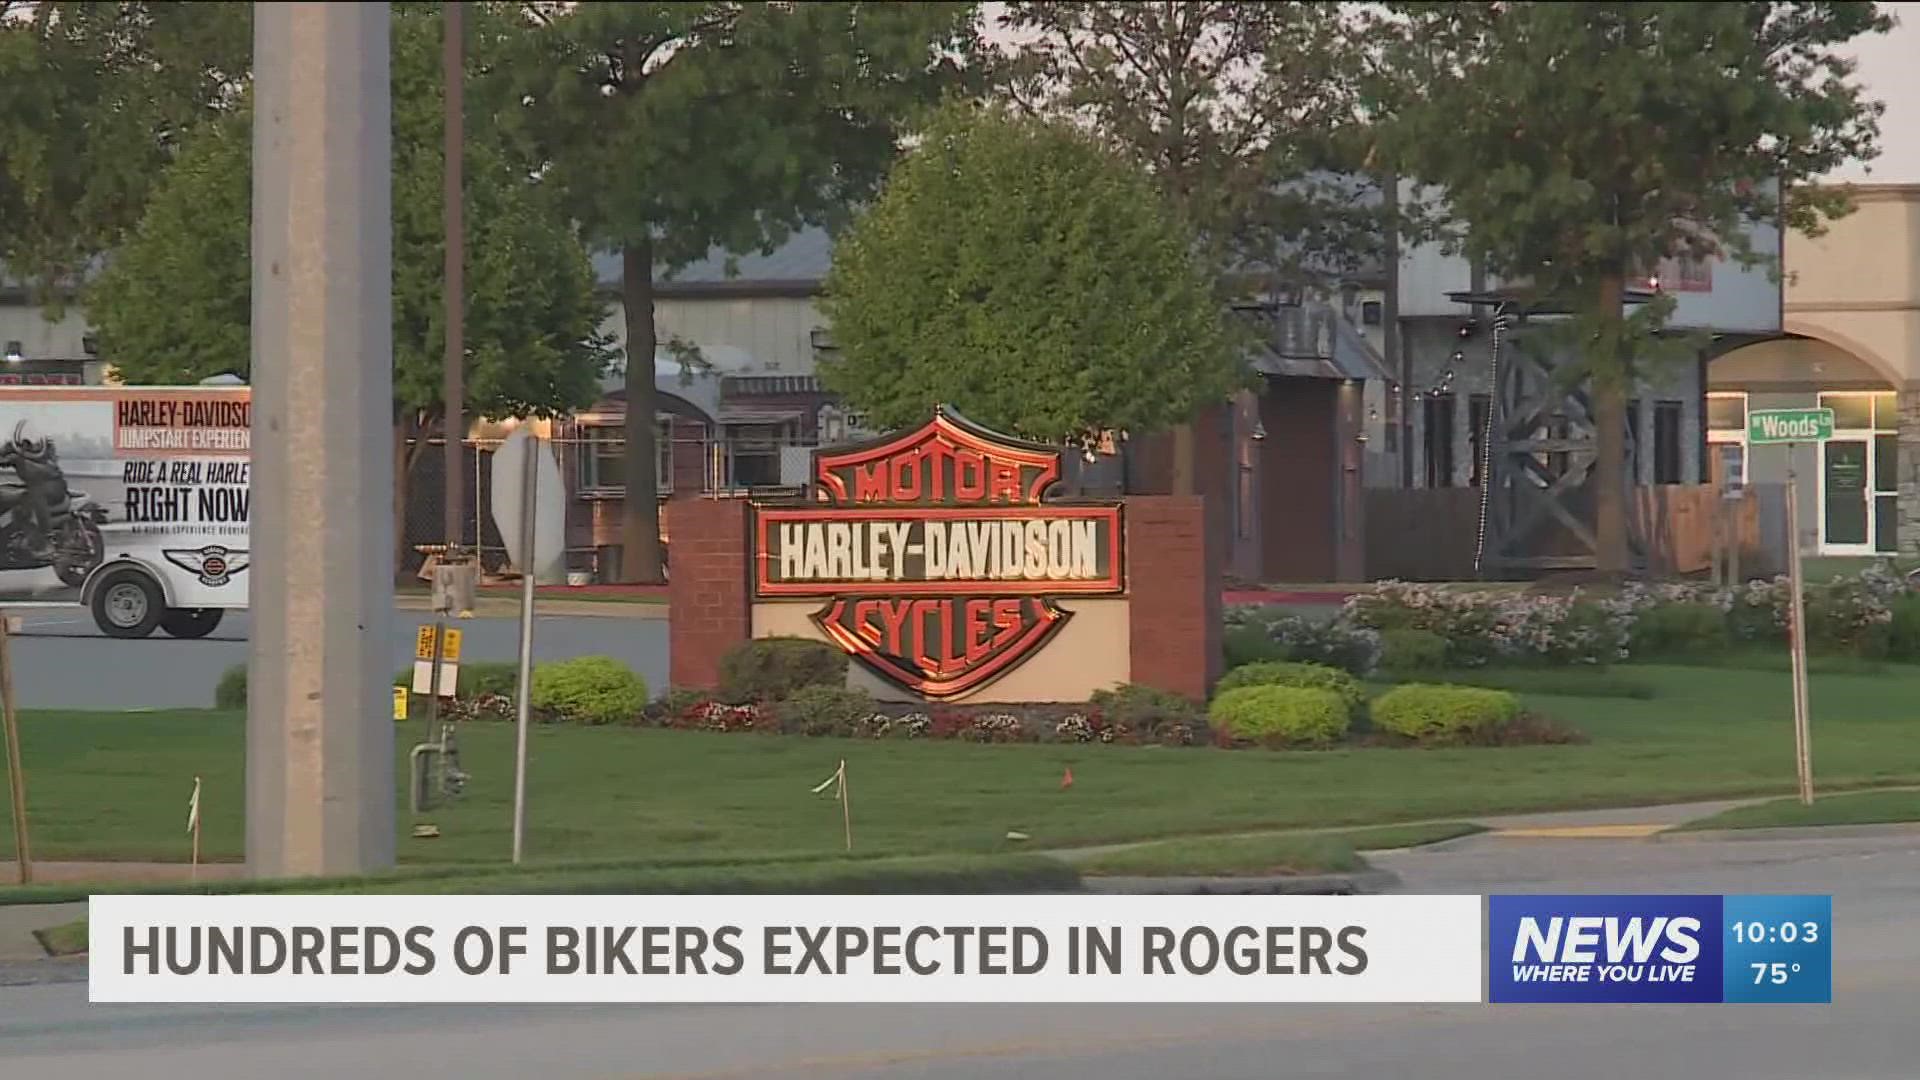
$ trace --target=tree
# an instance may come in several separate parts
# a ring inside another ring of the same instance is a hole
[[[245,375],[250,364],[250,116],[244,105],[235,115],[196,133],[160,180],[140,225],[88,291],[89,314],[98,329],[101,351],[130,383],[185,384],[225,371]],[[591,404],[612,354],[598,327],[605,314],[586,250],[567,224],[553,192],[502,151],[482,127],[467,147],[465,176],[467,241],[464,408],[469,416],[553,415]],[[408,478],[440,421],[444,340],[442,177],[443,162],[439,7],[396,6],[392,65],[394,116],[393,237],[395,521],[403,526]],[[484,21],[472,26],[483,63],[489,34],[504,28]]]
[[[911,112],[962,78],[973,44],[973,5],[965,3],[630,3],[527,5],[538,30],[514,68],[515,97],[526,100],[523,133],[594,245],[620,252],[626,341],[626,453],[621,572],[624,581],[659,581],[662,575],[654,450],[654,274],[687,266],[716,247],[732,253],[769,252],[802,225],[836,223],[878,184]]]
[[[979,421],[1038,441],[1084,440],[1108,430],[1154,430],[1189,416],[1196,404],[1226,396],[1238,369],[1210,277],[1194,254],[1195,238],[1140,169],[1076,129],[1056,122],[962,105],[945,110],[890,175],[882,195],[837,244],[825,301],[840,355],[821,364],[822,379],[883,427],[922,423],[936,404],[949,403]]]
[[[1158,0],[1120,3],[1009,3],[1001,23],[1019,38],[1007,84],[1012,98],[1034,112],[1072,117],[1151,172],[1176,209],[1193,223],[1220,283],[1223,303],[1283,286],[1321,286],[1350,274],[1379,253],[1381,242],[1379,205],[1354,174],[1365,163],[1367,144],[1359,103],[1365,56],[1340,5]],[[1182,494],[1194,490],[1193,429],[1182,417],[1174,432],[1174,488]]]
[[[23,3],[0,0],[0,222],[0,259],[11,275],[28,281],[56,309],[92,263],[126,236],[140,220],[153,184],[197,125],[231,113],[245,84],[251,57],[251,5],[156,3]]]
[[[1622,306],[1629,283],[1669,258],[1731,258],[1750,266],[1772,257],[1752,248],[1748,228],[1774,220],[1809,234],[1847,207],[1843,192],[1806,184],[1846,161],[1874,156],[1880,107],[1846,79],[1854,67],[1835,48],[1863,33],[1884,32],[1891,23],[1872,3],[1604,3],[1398,4],[1379,26],[1391,34],[1387,65],[1397,81],[1378,91],[1381,107],[1393,114],[1382,146],[1406,174],[1436,188],[1439,200],[1419,208],[1448,232],[1448,247],[1482,262],[1491,273],[1575,312],[1570,329],[1581,347],[1579,374],[1591,381],[1597,430],[1593,479],[1599,569],[1623,573],[1629,560],[1625,494],[1625,406],[1636,359],[1651,350],[1673,305],[1663,298],[1629,317]]]

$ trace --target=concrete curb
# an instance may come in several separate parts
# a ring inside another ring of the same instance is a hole
[[[39,904],[27,904],[0,906],[0,965],[9,965],[26,961],[45,961],[49,956],[34,932],[65,924],[86,916],[88,909],[87,901]]]
[[[1656,834],[1650,839],[1660,843],[1679,843],[1713,841],[1799,841],[1867,839],[1905,836],[1920,839],[1920,823],[1884,823],[1878,824],[1673,831]]]
[[[1157,895],[1349,895],[1379,893],[1398,887],[1400,879],[1389,871],[1370,870],[1350,874],[1269,876],[1265,877],[1144,877],[1128,876],[1088,877],[1083,879],[1083,891],[1096,894]]]

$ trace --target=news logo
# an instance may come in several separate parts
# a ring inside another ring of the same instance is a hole
[[[1831,897],[1819,896],[1616,895],[1508,895],[1489,899],[1489,1002],[1500,1003],[1822,1003],[1831,1002]]]

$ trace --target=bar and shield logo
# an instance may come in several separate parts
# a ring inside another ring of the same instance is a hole
[[[875,675],[924,697],[939,700],[969,693],[999,678],[1044,647],[1072,617],[1054,597],[1122,594],[1124,590],[1121,507],[1117,502],[1047,502],[1063,470],[1060,450],[998,436],[944,408],[915,432],[815,454],[813,469],[816,501],[755,506],[751,580],[759,600],[818,598],[824,603],[811,617],[822,633]]]

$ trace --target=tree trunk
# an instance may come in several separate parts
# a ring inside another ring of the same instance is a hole
[[[410,471],[410,456],[408,450],[408,422],[403,418],[394,423],[393,492],[393,505],[395,574],[402,583],[411,576],[407,570],[408,554],[406,531],[408,504],[408,479]]]
[[[1172,428],[1172,456],[1170,484],[1171,494],[1189,496],[1196,494],[1195,441],[1194,424],[1190,421]]]
[[[619,580],[624,583],[656,584],[663,581],[657,483],[655,366],[656,332],[654,318],[651,243],[644,240],[624,246],[622,288],[626,336],[624,493],[622,517]]]
[[[1595,522],[1597,570],[1606,575],[1625,575],[1630,569],[1625,454],[1627,383],[1626,359],[1611,345],[1609,354],[1593,358],[1591,382],[1595,407],[1596,455],[1594,470]],[[1624,279],[1615,275],[1600,282],[1598,301],[1602,318],[1620,319],[1624,295]]]
[[[396,420],[394,427],[394,484],[393,509],[396,579],[404,584],[414,577],[407,569],[411,548],[407,534],[411,474],[429,447],[428,433],[431,422],[426,418],[415,417]],[[410,448],[409,438],[415,440]]]

